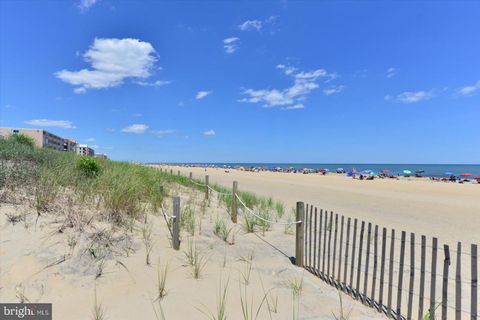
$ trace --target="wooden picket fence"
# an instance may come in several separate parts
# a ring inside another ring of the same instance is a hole
[[[468,252],[462,251],[462,245],[459,241],[454,250],[447,244],[443,245],[443,250],[439,249],[438,239],[434,237],[427,241],[427,237],[422,234],[419,240],[415,233],[399,232],[367,222],[354,219],[298,202],[297,207],[297,219],[303,222],[296,227],[296,264],[314,274],[329,284],[393,319],[453,319],[457,320],[466,319],[477,320],[478,311],[478,277],[477,244],[471,244]],[[452,263],[455,259],[454,273]]]

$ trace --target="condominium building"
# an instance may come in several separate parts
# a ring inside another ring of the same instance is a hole
[[[95,156],[95,152],[94,149],[90,148],[87,144],[78,144],[76,148],[76,153],[83,156]]]
[[[41,148],[42,147],[51,148],[60,151],[64,151],[64,139],[56,135],[45,130],[39,129],[10,128],[0,128],[0,134],[6,138],[12,135],[21,134],[32,138],[36,146]]]
[[[76,152],[77,142],[74,140],[68,138],[64,138],[63,141],[63,151],[74,152]]]

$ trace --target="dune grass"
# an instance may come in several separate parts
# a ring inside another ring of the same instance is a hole
[[[192,185],[186,177],[169,174],[156,169],[138,164],[113,161],[103,159],[82,157],[70,152],[64,152],[43,148],[35,148],[19,139],[12,137],[0,141],[0,177],[1,197],[7,196],[19,188],[25,189],[34,196],[34,205],[38,214],[50,210],[50,206],[61,191],[69,190],[76,195],[75,202],[87,206],[93,206],[103,209],[107,213],[106,217],[109,221],[120,224],[131,218],[137,219],[144,211],[158,211],[168,191],[169,185],[176,184],[187,186]]]

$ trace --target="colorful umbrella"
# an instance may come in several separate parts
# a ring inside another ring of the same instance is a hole
[[[403,173],[406,174],[410,174],[413,173],[409,170],[403,170]]]
[[[387,172],[391,172],[391,170],[385,169],[386,170],[382,170],[382,172],[387,173]]]
[[[460,176],[465,177],[470,177],[474,175],[471,173],[461,173]]]

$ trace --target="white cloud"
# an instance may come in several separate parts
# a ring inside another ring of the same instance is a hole
[[[224,48],[225,52],[229,54],[231,54],[235,52],[239,47],[238,41],[241,40],[237,37],[231,37],[223,40]]]
[[[421,91],[411,92],[407,91],[397,95],[397,96],[386,95],[384,100],[391,101],[395,101],[403,103],[414,103],[430,99],[433,95],[434,94],[430,91]]]
[[[141,113],[135,113],[131,115],[134,117],[138,117],[136,118],[141,117],[144,115]]]
[[[203,135],[208,136],[215,136],[216,134],[214,130],[209,130],[204,132],[203,131]]]
[[[304,105],[302,104],[297,104],[295,105],[290,106],[283,108],[287,110],[303,109],[304,107]]]
[[[475,93],[476,91],[480,89],[480,81],[477,81],[477,83],[473,85],[466,86],[459,89],[457,90],[458,94],[465,96],[471,95]]]
[[[95,140],[95,138],[89,138],[85,141],[90,142],[94,142]]]
[[[80,0],[78,6],[81,11],[84,12],[86,11],[91,7],[98,1],[96,0]]]
[[[25,121],[25,123],[33,126],[48,127],[55,127],[67,129],[71,129],[76,128],[72,122],[71,121],[59,120],[39,119],[33,119],[31,120]]]
[[[199,100],[204,98],[212,93],[211,91],[198,91],[196,95],[196,99]]]
[[[290,66],[286,66],[282,64],[280,64],[276,66],[276,68],[284,70],[284,72],[286,75],[290,75],[291,74],[297,70],[297,68]]]
[[[308,94],[319,87],[318,81],[321,79],[331,79],[334,74],[330,73],[323,69],[319,69],[308,71],[301,71],[297,72],[297,69],[289,66],[281,65],[277,65],[276,68],[284,70],[285,74],[293,78],[294,82],[292,86],[285,89],[262,89],[258,90],[254,89],[245,89],[243,92],[247,97],[240,100],[240,102],[259,103],[263,103],[263,107],[287,106],[286,108],[298,105],[307,98]]]
[[[129,133],[141,134],[145,133],[149,126],[144,124],[133,124],[131,125],[126,127],[121,130],[122,132]]]
[[[328,96],[333,94],[340,93],[342,90],[343,92],[344,86],[342,85],[338,85],[340,86],[333,86],[326,88],[323,90],[324,94]]]
[[[388,78],[392,78],[396,75],[397,71],[395,68],[391,67],[388,69],[387,69],[386,73],[386,77]]]
[[[171,81],[165,80],[158,80],[153,82],[137,81],[136,83],[142,86],[159,87],[161,87],[167,85],[171,83]]]
[[[166,130],[152,130],[149,132],[159,137],[163,137],[165,136],[174,134],[177,131],[173,129],[168,129]]]
[[[91,148],[96,149],[100,149],[100,146],[98,145],[90,145]]]
[[[119,39],[108,39],[96,38],[90,48],[83,56],[84,60],[91,64],[91,69],[82,69],[78,71],[61,70],[55,73],[55,76],[65,82],[75,86],[74,93],[84,93],[90,89],[98,89],[114,87],[121,85],[125,79],[131,78],[144,79],[149,77],[157,59],[154,48],[150,43],[131,38]]]
[[[255,30],[259,31],[262,27],[262,21],[258,20],[246,20],[246,21],[239,25],[238,24],[238,28],[242,31],[246,31]]]

